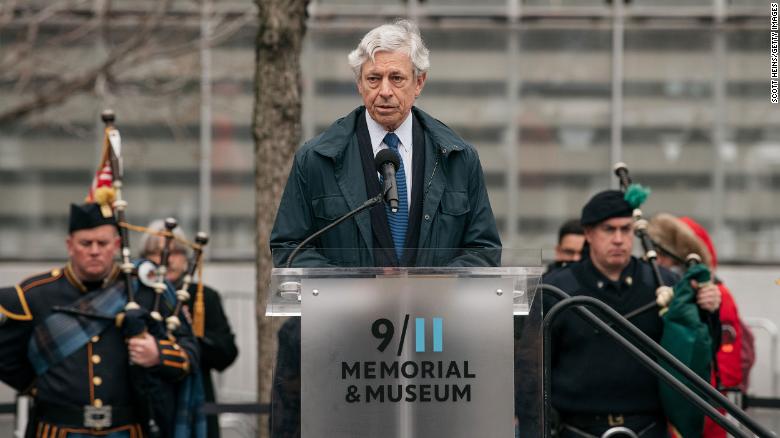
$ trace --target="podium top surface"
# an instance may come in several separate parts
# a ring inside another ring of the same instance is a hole
[[[461,249],[424,249],[416,250],[415,266],[391,266],[379,267],[371,265],[366,266],[368,249],[308,249],[299,253],[292,263],[288,263],[289,252],[274,252],[273,256],[277,267],[272,269],[269,288],[266,314],[270,316],[288,316],[301,314],[301,296],[303,283],[315,281],[374,279],[404,279],[413,282],[417,279],[432,278],[450,279],[491,278],[509,280],[509,288],[513,294],[513,313],[526,314],[545,269],[541,263],[541,250],[522,250],[465,248]]]
[[[399,259],[395,249],[391,248],[278,248],[271,251],[275,268],[317,268],[350,269],[368,269],[378,266],[398,266],[402,269],[460,268],[467,267],[475,268],[504,267],[543,267],[541,249],[512,249],[500,248],[404,248]]]
[[[435,276],[451,276],[464,277],[473,276],[486,277],[495,276],[500,277],[513,276],[532,277],[541,276],[544,272],[545,267],[539,266],[486,267],[445,266],[441,267],[316,267],[304,268],[300,267],[290,268],[272,268],[271,277],[326,278],[380,277]]]

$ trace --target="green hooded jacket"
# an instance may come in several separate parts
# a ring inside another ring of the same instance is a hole
[[[674,297],[663,317],[664,332],[660,344],[668,351],[705,381],[709,381],[710,368],[713,351],[713,345],[707,324],[700,319],[700,311],[696,303],[696,291],[690,286],[690,281],[706,282],[710,280],[710,272],[705,265],[696,265],[688,270],[681,280],[674,287]],[[669,420],[685,438],[695,438],[703,436],[704,414],[680,394],[662,381],[659,386],[663,406]],[[685,382],[680,373],[664,363],[664,367],[679,380]]]

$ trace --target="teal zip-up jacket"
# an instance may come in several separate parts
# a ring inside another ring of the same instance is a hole
[[[485,185],[477,151],[444,124],[414,106],[411,111],[424,129],[425,144],[413,146],[426,148],[425,158],[423,206],[416,266],[494,266],[499,264],[501,243]],[[359,117],[364,117],[365,107],[361,106],[334,123],[320,135],[305,143],[296,153],[276,217],[270,240],[275,266],[282,267],[293,248],[312,234],[368,200],[356,131]],[[314,240],[314,245],[298,254],[292,265],[296,267],[357,266],[374,266],[372,250],[373,242],[370,215],[365,210]],[[472,251],[456,251],[460,247]]]

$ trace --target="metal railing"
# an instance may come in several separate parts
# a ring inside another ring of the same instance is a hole
[[[715,409],[722,408],[736,420],[760,438],[769,438],[775,435],[748,415],[718,391],[688,368],[644,333],[633,325],[621,315],[602,301],[586,296],[571,297],[559,288],[543,283],[540,287],[542,293],[548,292],[560,299],[544,317],[543,328],[543,369],[544,415],[545,419],[550,418],[551,400],[551,329],[553,320],[565,311],[572,307],[588,322],[614,339],[644,366],[691,402],[695,406],[732,435],[738,437],[751,438],[748,434]],[[667,371],[644,351],[637,347],[635,343],[642,346],[660,361],[666,364],[682,375],[697,392],[693,391]],[[634,340],[635,344],[614,329],[613,325],[620,327]],[[598,317],[584,307],[596,308],[602,314],[602,319]],[[545,421],[545,436],[550,436],[550,423]],[[604,322],[603,318],[609,320],[610,324]]]

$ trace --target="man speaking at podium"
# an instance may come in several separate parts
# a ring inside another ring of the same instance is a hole
[[[364,104],[334,123],[321,134],[303,145],[296,153],[271,234],[270,245],[276,266],[283,266],[294,249],[305,239],[380,193],[390,178],[395,178],[396,205],[378,205],[336,226],[316,239],[300,253],[291,265],[301,267],[348,266],[486,266],[498,264],[501,244],[476,150],[445,125],[413,105],[425,85],[429,64],[429,53],[415,25],[405,19],[371,29],[347,58]],[[292,318],[279,332],[280,349],[275,382],[276,400],[272,420],[275,437],[299,435],[300,384],[300,319]],[[374,158],[388,147],[397,159],[394,177],[379,174]]]
[[[388,205],[375,207],[337,226],[313,241],[317,251],[302,251],[292,266],[420,266],[451,265],[454,253],[447,251],[416,251],[417,248],[499,248],[501,244],[485,186],[483,174],[476,150],[445,125],[413,105],[425,85],[430,56],[415,25],[406,19],[372,29],[348,57],[364,105],[338,120],[318,136],[307,142],[297,151],[276,218],[270,241],[276,267],[284,264],[288,255],[303,240],[380,192],[382,185],[375,164],[375,157],[381,150],[389,148],[398,155],[397,184],[399,210],[393,213]]]

